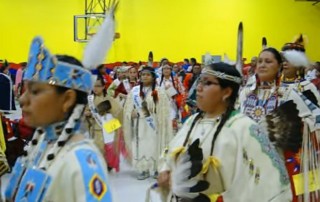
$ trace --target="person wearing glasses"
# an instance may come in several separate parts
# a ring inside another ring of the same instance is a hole
[[[161,191],[163,201],[197,201],[201,202],[218,201],[237,201],[241,202],[252,201],[291,201],[290,182],[283,161],[269,140],[266,132],[250,118],[236,110],[234,106],[238,97],[238,93],[242,80],[240,74],[235,67],[225,63],[216,63],[205,67],[199,78],[196,90],[198,107],[201,111],[190,117],[184,124],[182,128],[170,143],[163,161],[161,167],[157,185]]]

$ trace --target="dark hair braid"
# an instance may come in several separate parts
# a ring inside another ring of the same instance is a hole
[[[140,82],[140,93],[139,94],[142,99],[146,98],[145,97],[143,90],[143,84],[144,83]]]
[[[230,117],[232,112],[233,112],[234,108],[234,103],[229,103],[229,104],[226,111],[222,116],[221,120],[217,128],[217,130],[216,130],[212,139],[210,154],[211,156],[213,153],[214,145],[217,138],[222,128],[227,121]]]
[[[156,90],[155,91],[156,83],[155,79],[154,77],[154,81],[152,85],[152,95],[154,103],[155,105],[158,101],[158,94]]]
[[[104,79],[103,77],[97,77],[97,80],[95,81],[100,81],[103,87],[103,96],[105,97],[107,94],[107,92]]]
[[[185,147],[187,143],[191,133],[195,125],[201,117],[202,119],[203,117],[203,112],[199,112],[193,121],[189,130],[185,139],[184,144],[183,142],[183,147]]]
[[[175,90],[176,89],[178,93],[179,95],[180,93],[176,86],[172,72],[171,72],[170,76],[172,81],[172,84]],[[163,81],[164,75],[163,77],[163,73],[161,77],[160,84],[159,85],[161,86]]]
[[[221,88],[231,88],[232,92],[230,96],[227,100],[228,104],[225,112],[222,116],[216,131],[215,132],[212,141],[210,154],[212,156],[215,143],[216,140],[222,128],[229,118],[234,110],[234,106],[237,99],[240,86],[240,85],[232,81],[227,80],[219,78],[217,78],[218,81]],[[216,63],[210,65],[210,68],[216,71],[222,72],[232,76],[241,77],[239,72],[238,72],[234,66],[229,65],[225,63]]]
[[[164,75],[162,73],[160,82],[159,86],[160,84],[160,87],[163,81]]]
[[[152,86],[152,90],[151,95],[153,98],[154,103],[156,104],[158,101],[158,94],[156,90],[155,89],[156,85],[155,76],[154,79]],[[143,91],[143,84],[144,83],[140,82],[140,92],[139,94],[142,99],[145,99],[145,95],[146,96]]]

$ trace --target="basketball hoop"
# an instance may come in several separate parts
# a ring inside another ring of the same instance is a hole
[[[95,32],[93,33],[87,33],[87,36],[91,38],[96,34]]]
[[[97,33],[94,32],[92,33],[87,33],[88,36],[93,36]]]

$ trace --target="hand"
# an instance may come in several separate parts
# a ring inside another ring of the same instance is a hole
[[[158,184],[158,186],[163,188],[167,188],[169,189],[171,185],[171,175],[170,171],[166,171],[159,173],[158,180],[157,178]]]

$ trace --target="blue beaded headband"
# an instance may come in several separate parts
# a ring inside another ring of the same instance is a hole
[[[92,91],[93,84],[92,79],[91,72],[84,68],[83,67],[59,61],[57,59],[54,55],[51,55],[48,49],[44,45],[44,43],[41,37],[35,37],[32,42],[29,53],[29,59],[27,67],[23,78],[24,80],[41,82],[73,89],[89,93]]]

